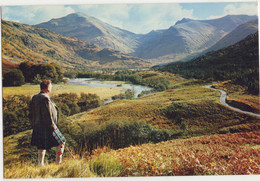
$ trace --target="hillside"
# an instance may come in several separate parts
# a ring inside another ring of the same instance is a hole
[[[96,18],[86,15],[82,13],[74,13],[61,18],[53,19],[47,22],[36,25],[38,27],[46,28],[54,32],[58,33],[62,35],[71,37],[75,37],[81,40],[89,41],[98,45],[104,48],[111,48],[125,53],[129,53],[133,52],[136,47],[137,47],[139,43],[137,40],[139,35],[133,33],[128,31],[117,28],[101,21]]]
[[[209,20],[194,20],[185,18],[178,22],[173,26],[157,35],[152,37],[147,41],[142,44],[136,51],[134,55],[142,58],[151,59],[156,59],[156,58],[169,60],[174,61],[182,59],[189,55],[195,54],[201,52],[206,49],[212,46],[222,38],[241,24],[251,20],[256,17],[251,16],[239,15],[230,15],[222,18]]]
[[[133,57],[111,49],[106,48],[102,48],[92,43],[59,35],[46,29],[31,26],[2,20],[2,39],[3,69],[12,67],[24,61],[28,61],[37,63],[54,62],[58,63],[62,68],[95,68],[134,68],[147,67],[151,64],[139,58]]]
[[[251,35],[239,42],[233,45],[214,52],[210,52],[202,56],[195,58],[188,62],[181,62],[169,64],[158,69],[178,74],[185,77],[194,78],[200,79],[208,81],[217,81],[232,80],[232,83],[247,87],[249,92],[252,93],[259,94],[259,53],[258,36],[258,32]]]
[[[255,19],[255,20],[247,22],[238,26],[237,28],[228,34],[220,40],[214,45],[210,48],[206,50],[206,52],[219,50],[220,49],[226,47],[227,47],[234,44],[247,37],[248,35],[256,33],[258,30],[258,19]]]
[[[259,161],[259,144],[260,135],[259,131],[251,132],[197,137],[195,138],[174,140],[163,142],[156,144],[146,144],[138,146],[133,146],[123,149],[115,150],[103,149],[97,149],[92,157],[84,156],[80,158],[77,153],[76,161],[67,154],[69,153],[65,151],[64,163],[61,165],[56,165],[52,163],[47,163],[45,168],[41,168],[33,165],[36,161],[36,151],[29,146],[29,136],[32,131],[27,131],[4,138],[4,165],[4,177],[9,179],[34,178],[68,178],[93,177],[146,176],[172,176],[195,175],[245,175],[260,174],[258,167]]]
[[[258,118],[234,111],[219,103],[219,92],[207,88],[200,81],[192,79],[184,79],[173,74],[147,71],[137,73],[145,75],[143,79],[151,79],[151,77],[168,77],[170,84],[168,90],[151,94],[132,100],[117,100],[87,112],[83,112],[60,119],[58,126],[67,139],[66,143],[76,156],[76,160],[72,159],[66,150],[63,165],[52,164],[55,157],[55,148],[48,150],[46,157],[46,168],[40,168],[34,165],[37,161],[37,151],[35,147],[30,146],[32,129],[4,137],[4,171],[6,178],[44,178],[118,176],[147,176],[206,175],[259,174],[257,167],[259,155],[259,132],[260,124]],[[83,88],[73,88],[62,85],[55,85],[55,94],[59,92],[82,92]],[[36,92],[35,85],[31,85],[19,91],[22,95],[32,95],[32,86]],[[6,89],[4,93],[15,94],[18,90],[11,92]],[[253,96],[253,100],[259,100],[258,96]],[[100,90],[99,95],[105,95]]]

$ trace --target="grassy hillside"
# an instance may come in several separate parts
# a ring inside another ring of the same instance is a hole
[[[227,134],[221,135],[205,136],[187,139],[172,140],[155,144],[146,144],[138,146],[131,146],[127,148],[117,150],[103,149],[97,149],[91,157],[86,155],[80,158],[77,156],[76,161],[66,153],[62,165],[57,165],[53,164],[53,160],[46,161],[46,168],[43,168],[35,166],[35,159],[36,150],[24,145],[28,145],[29,139],[21,140],[22,137],[28,137],[31,131],[26,131],[15,135],[4,138],[4,178],[11,178],[75,178],[79,177],[128,176],[170,176],[193,175],[239,175],[260,174],[259,169],[260,135],[259,131],[244,133]],[[46,157],[48,158],[50,154],[49,150]],[[28,152],[32,156],[28,157]],[[24,147],[20,150],[20,146]],[[27,157],[22,156],[27,154]]]
[[[154,94],[147,95],[135,100],[118,100],[102,107],[96,109],[82,116],[82,117],[75,121],[78,125],[82,126],[88,122],[95,122],[96,124],[106,122],[110,120],[127,120],[131,121],[138,120],[142,120],[153,125],[154,126],[161,129],[169,129],[177,133],[182,132],[185,126],[186,135],[215,133],[229,130],[228,127],[234,126],[238,128],[243,126],[244,123],[252,126],[255,124],[259,125],[257,119],[232,111],[225,107],[219,104],[219,100],[220,92],[210,90],[198,85],[190,85]]]
[[[36,27],[3,20],[2,23],[2,53],[4,62],[8,62],[14,66],[24,61],[28,61],[37,63],[50,62],[55,62],[64,68],[84,68],[88,67],[103,68],[132,68],[149,67],[151,64],[139,58],[133,57],[111,49],[104,49],[92,43],[78,40],[79,39],[66,37],[59,35],[46,29]],[[7,63],[3,64],[4,69],[5,68]]]
[[[222,49],[215,52],[211,52],[197,58],[195,58],[188,62],[183,62],[173,63],[160,68],[161,70],[170,72],[181,75],[187,78],[195,78],[204,80],[209,81],[219,81],[232,80],[233,84],[245,86],[250,93],[259,94],[259,53],[258,36],[258,32],[248,36],[248,37],[234,45]]]

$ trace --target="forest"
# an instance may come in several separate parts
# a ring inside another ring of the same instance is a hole
[[[210,52],[206,54],[199,57],[195,58],[190,61],[186,62],[180,62],[172,63],[162,67],[159,67],[158,70],[171,72],[172,73],[178,74],[185,78],[193,78],[203,80],[209,82],[215,81],[219,81],[232,80],[233,83],[239,85],[246,86],[249,93],[255,94],[259,94],[259,54],[258,35],[258,31],[257,33],[250,35],[245,39],[241,41],[236,44],[220,50],[214,52]]]

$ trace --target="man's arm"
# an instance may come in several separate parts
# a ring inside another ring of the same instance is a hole
[[[52,131],[56,129],[57,129],[57,127],[54,121],[54,119],[52,115],[51,103],[50,99],[46,97],[46,98],[43,99],[42,112],[42,117],[44,121],[45,127],[47,127],[51,129]]]

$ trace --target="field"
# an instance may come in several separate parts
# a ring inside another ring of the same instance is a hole
[[[77,85],[67,84],[53,84],[53,90],[51,94],[49,95],[51,96],[64,93],[75,93],[79,95],[80,95],[81,92],[85,93],[89,93],[96,94],[103,100],[103,99],[107,99],[115,95],[116,95],[120,94],[122,89],[121,88],[117,88],[95,87],[89,87]],[[5,97],[13,95],[22,95],[31,96],[36,94],[39,93],[40,89],[39,85],[33,85],[28,84],[18,87],[3,87],[3,97]]]

